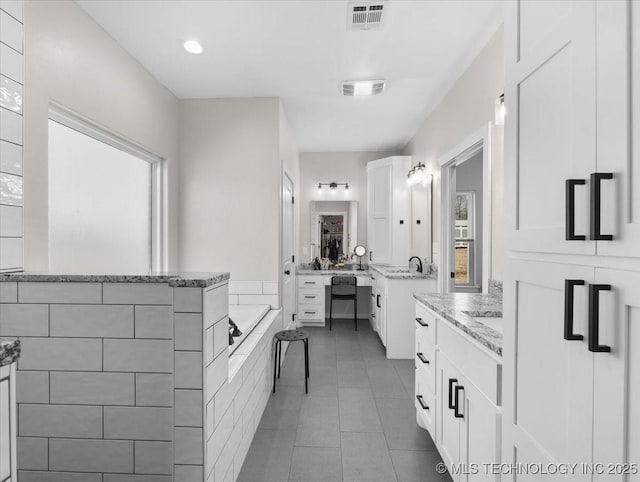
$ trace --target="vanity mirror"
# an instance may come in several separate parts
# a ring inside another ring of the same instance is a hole
[[[358,206],[356,201],[310,201],[310,259],[321,258],[327,258],[333,262],[349,257],[353,251],[358,241],[357,231],[358,227]]]

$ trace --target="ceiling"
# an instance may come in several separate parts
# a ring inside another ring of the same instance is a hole
[[[300,152],[327,152],[401,149],[411,139],[427,116],[473,59],[502,21],[501,0],[386,0],[383,24],[381,30],[347,30],[348,2],[341,0],[229,1],[77,0],[78,4],[92,17],[156,78],[179,98],[280,97]],[[387,78],[387,90],[381,95],[370,97],[341,97],[340,91],[341,80]],[[187,54],[182,47],[183,40],[197,38],[206,48],[202,55]]]

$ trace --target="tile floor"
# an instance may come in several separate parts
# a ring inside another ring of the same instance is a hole
[[[310,369],[309,394],[304,394],[304,360],[302,343],[294,343],[289,347],[277,386],[277,393],[271,396],[237,482],[330,482],[334,481],[357,482],[429,482],[450,481],[449,476],[436,473],[435,466],[441,459],[428,433],[416,425],[413,392],[414,365],[412,360],[387,360],[382,343],[366,321],[359,322],[359,332],[354,332],[352,321],[334,321],[333,332],[327,328],[305,328],[310,334]]]

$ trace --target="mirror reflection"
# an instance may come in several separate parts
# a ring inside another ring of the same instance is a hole
[[[358,221],[357,216],[357,201],[312,201],[310,208],[310,219],[311,261],[316,258],[327,259],[333,263],[348,262],[358,241],[357,236]]]

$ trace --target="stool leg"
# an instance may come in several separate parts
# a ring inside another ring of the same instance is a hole
[[[334,297],[330,296],[330,332],[332,329],[332,308],[333,298]]]
[[[283,341],[279,340],[278,353],[278,379],[280,378],[281,364],[281,348],[282,342]]]
[[[304,340],[305,358],[305,393],[308,394],[308,347],[307,340]]]
[[[277,368],[278,352],[278,348],[279,340],[276,340],[276,342],[274,346],[274,362],[273,383],[273,392],[275,395],[276,391],[276,378]]]

